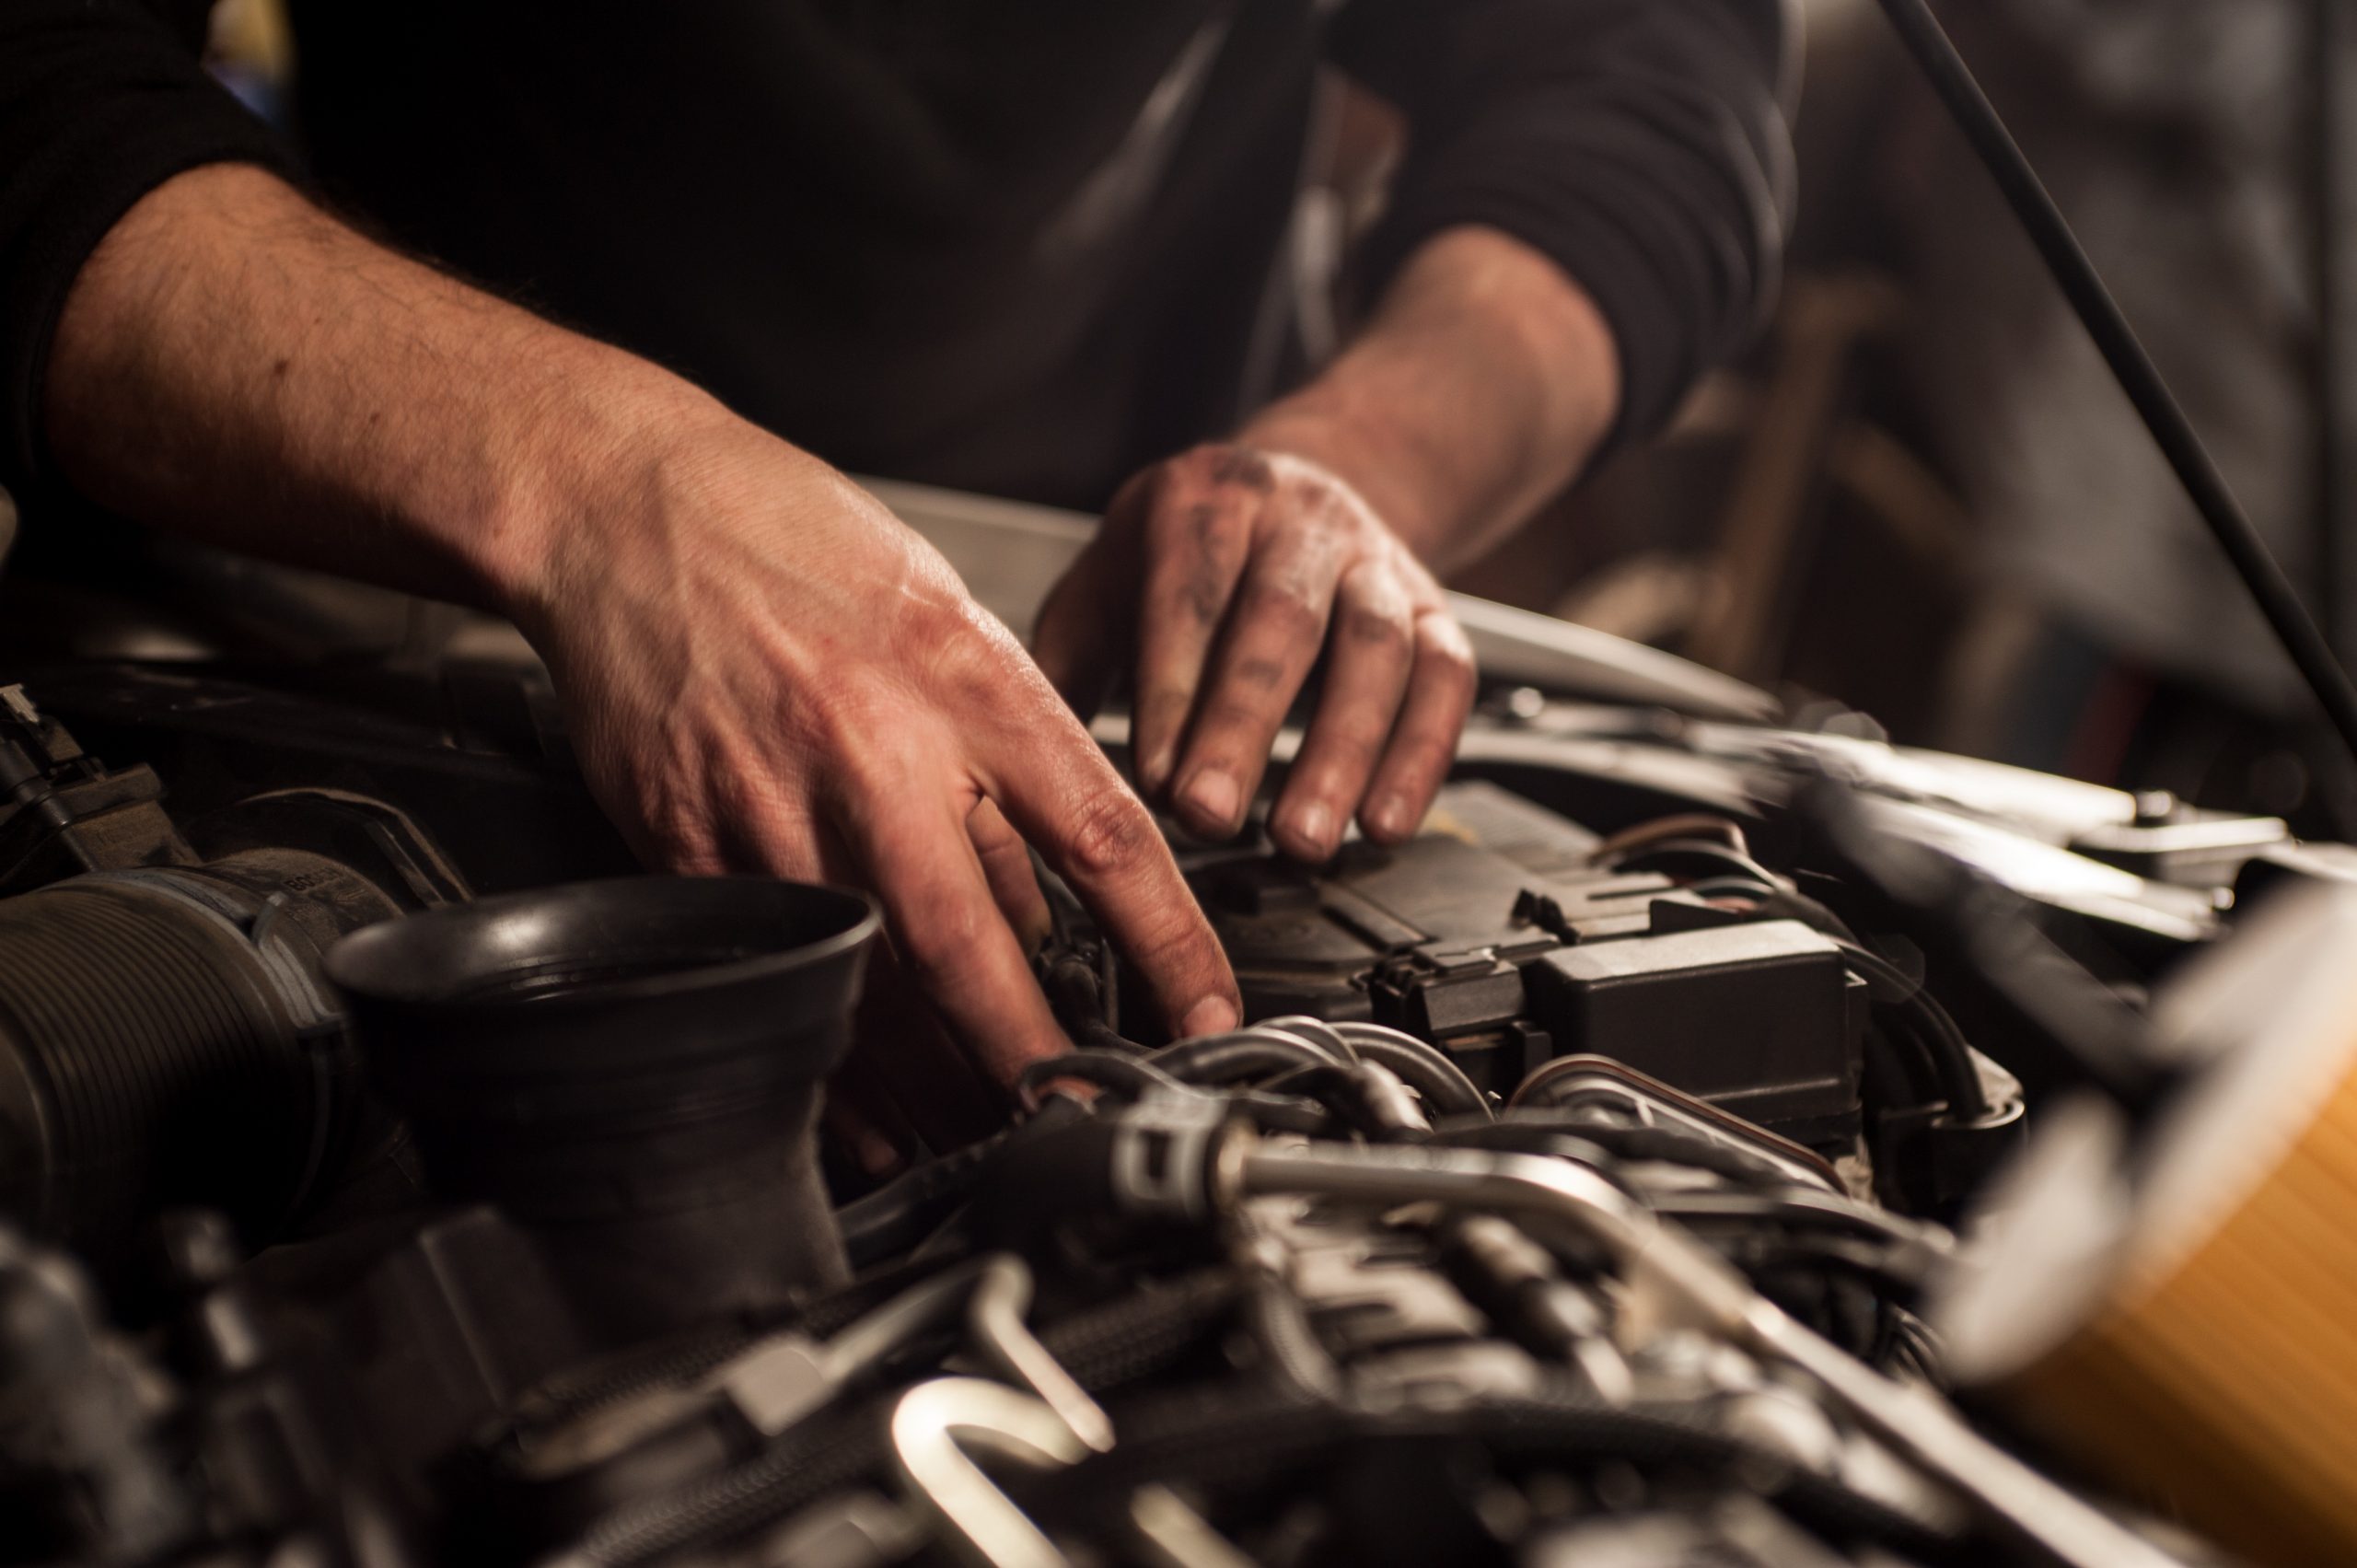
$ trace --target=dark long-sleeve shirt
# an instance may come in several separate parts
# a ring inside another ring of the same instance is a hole
[[[505,294],[680,370],[749,416],[846,467],[1083,506],[1099,505],[1129,470],[1233,424],[1254,349],[1283,317],[1271,284],[1297,189],[1320,64],[1336,65],[1404,110],[1411,138],[1386,216],[1353,262],[1367,298],[1425,237],[1460,223],[1499,226],[1548,253],[1600,304],[1625,360],[1624,434],[1653,428],[1699,372],[1740,346],[1772,285],[1790,180],[1780,91],[1789,32],[1782,0],[295,0],[302,179],[381,232]],[[192,48],[203,0],[0,0],[0,482],[22,489],[43,481],[41,399],[47,351],[67,287],[103,232],[145,191],[188,167],[232,158],[295,170],[298,158],[203,74]]]

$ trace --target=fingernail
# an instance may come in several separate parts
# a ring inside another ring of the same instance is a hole
[[[1195,775],[1185,790],[1187,801],[1200,817],[1228,830],[1234,828],[1240,814],[1240,800],[1237,783],[1228,773],[1216,769],[1208,769]]]
[[[1323,802],[1314,802],[1300,813],[1295,824],[1295,835],[1306,844],[1316,858],[1322,859],[1330,854],[1334,847],[1335,825],[1333,813]]]
[[[1367,825],[1374,833],[1386,838],[1399,839],[1409,836],[1414,828],[1406,801],[1399,796],[1386,796],[1371,808],[1367,817]]]
[[[1181,1025],[1179,1033],[1182,1039],[1225,1033],[1237,1028],[1239,1016],[1234,1005],[1224,998],[1213,996],[1203,999],[1188,1011]]]

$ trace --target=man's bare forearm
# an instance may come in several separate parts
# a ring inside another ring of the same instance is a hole
[[[318,209],[277,177],[250,167],[220,164],[185,173],[146,195],[101,242],[69,294],[50,359],[44,404],[50,447],[66,477],[84,494],[129,516],[236,549],[444,597],[511,610],[539,572],[548,532],[565,517],[568,477],[612,456],[668,404],[683,412],[709,405],[693,389],[622,353],[563,330],[375,244]]]
[[[1238,437],[1245,444],[1309,458],[1347,480],[1422,561],[1444,574],[1476,560],[1578,475],[1617,418],[1620,394],[1620,357],[1609,329],[1588,296],[1547,257],[1498,230],[1462,228],[1442,233],[1419,250],[1391,285],[1372,320],[1344,354],[1306,387],[1260,413]]]
[[[491,606],[513,615],[549,663],[586,783],[646,859],[676,869],[862,880],[883,900],[896,943],[981,1067],[1008,1081],[1030,1060],[1067,1049],[1016,935],[1035,921],[1029,849],[1072,883],[1145,976],[1173,1030],[1219,1031],[1238,1016],[1227,965],[1150,817],[1005,628],[979,609],[938,553],[838,472],[650,365],[565,331],[371,244],[260,170],[225,165],[181,176],[151,192],[111,231],[75,281],[50,363],[45,414],[54,455],[75,485],[130,516],[233,547]],[[993,878],[984,856],[1025,874]]]

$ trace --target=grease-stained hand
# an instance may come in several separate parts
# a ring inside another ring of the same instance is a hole
[[[612,464],[528,580],[514,610],[554,672],[592,790],[650,862],[685,872],[756,872],[867,886],[882,899],[900,967],[930,998],[978,1066],[1004,1085],[1031,1061],[1069,1049],[1029,971],[1026,950],[1047,922],[1025,841],[1074,887],[1132,959],[1174,1032],[1230,1028],[1240,1016],[1232,975],[1154,822],[1010,633],[974,603],[943,558],[873,499],[824,464],[740,421],[718,413],[666,420],[647,459]]]
[[[1271,835],[1286,853],[1315,864],[1332,856],[1353,816],[1369,839],[1396,843],[1416,831],[1447,771],[1475,692],[1474,659],[1435,580],[1353,488],[1328,468],[1302,458],[1237,444],[1201,446],[1140,474],[1119,494],[1099,532],[1044,606],[1033,643],[1042,668],[1085,714],[1102,701],[1112,672],[1133,658],[1132,749],[1139,787],[1202,836],[1225,839],[1241,830],[1285,715],[1323,655],[1323,684],[1306,737],[1270,818]]]

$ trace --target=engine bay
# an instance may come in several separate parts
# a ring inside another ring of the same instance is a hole
[[[847,1051],[873,911],[856,895],[748,880],[641,878],[572,775],[543,685],[525,675],[450,668],[430,679],[84,663],[29,675],[0,708],[0,1560],[54,1564],[1021,1564],[2189,1562],[2216,1555],[1991,1411],[1951,1404],[1927,1300],[2071,1060],[2280,883],[2346,879],[2349,854],[2258,821],[1888,746],[1846,716],[1802,728],[1493,690],[1421,836],[1306,868],[1262,844],[1176,846],[1245,989],[1247,1022],[1232,1035],[1170,1042],[1123,1005],[1122,966],[1061,889],[1036,969],[1075,1051],[1031,1070],[1004,1130],[876,1178],[821,1147],[820,1086]]]

